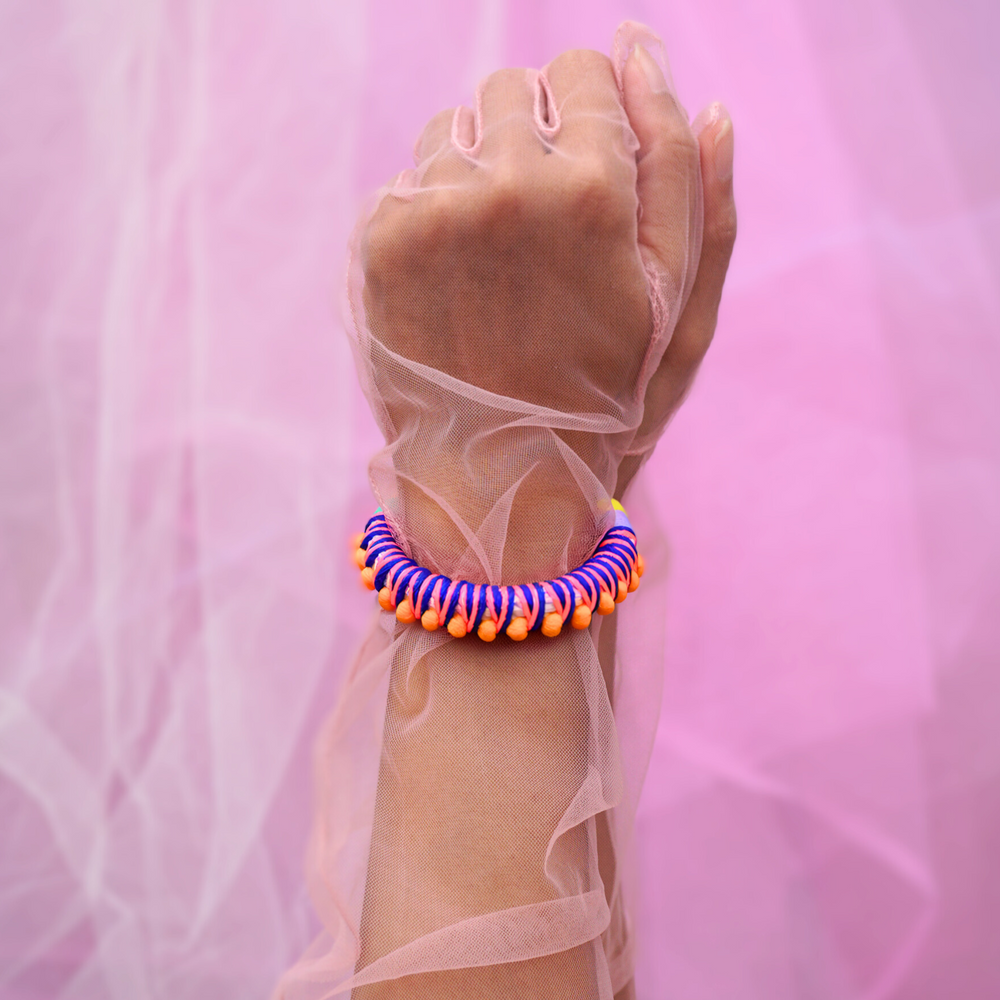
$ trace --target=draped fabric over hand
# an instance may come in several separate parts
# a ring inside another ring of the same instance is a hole
[[[654,434],[636,444],[643,418],[661,428],[668,417],[645,398],[691,290],[701,249],[702,205],[699,147],[685,115],[666,89],[653,93],[633,51],[639,42],[655,52],[660,42],[643,27],[625,23],[616,34],[613,61],[593,52],[565,52],[542,70],[501,70],[479,84],[473,108],[459,107],[434,117],[415,146],[416,165],[379,192],[352,239],[348,283],[352,336],[361,382],[387,444],[370,465],[372,486],[396,536],[417,562],[439,573],[481,584],[510,585],[557,577],[585,562],[614,521],[612,505],[624,456],[650,452]],[[310,854],[310,882],[327,932],[278,989],[289,1000],[341,995],[586,998],[610,1000],[633,980],[631,839],[636,805],[655,730],[656,713],[638,709],[644,696],[658,703],[663,592],[654,584],[620,616],[621,656],[610,621],[548,639],[533,631],[520,643],[501,635],[491,644],[399,623],[389,610],[373,622],[318,751],[319,809]],[[643,151],[625,109],[641,99],[663,102],[661,164],[666,181],[642,205],[637,166]]]

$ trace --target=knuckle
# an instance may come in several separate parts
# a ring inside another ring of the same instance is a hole
[[[439,112],[430,120],[424,131],[424,134],[431,137],[439,137],[437,136],[449,137],[450,135],[455,114],[455,108],[450,108]]]
[[[411,202],[400,202],[390,196],[384,197],[368,224],[364,239],[364,256],[366,280],[371,284],[388,283],[401,273],[409,273],[434,245],[440,245],[447,240],[446,230],[456,215],[446,193],[443,197],[439,192],[431,192]]]
[[[528,93],[530,90],[529,86],[528,71],[523,68],[503,68],[492,73],[481,82],[479,86],[485,103],[489,104],[501,95]]]
[[[682,131],[681,135],[678,136],[677,141],[680,148],[689,159],[696,169],[700,169],[700,146],[698,138],[690,127],[685,123],[686,127]]]
[[[738,223],[735,205],[731,199],[727,199],[726,203],[714,213],[706,228],[706,241],[718,252],[728,255],[732,250],[737,234]]]
[[[572,76],[586,75],[603,76],[613,79],[614,75],[612,64],[610,60],[605,54],[589,49],[571,49],[562,53],[552,60],[546,68],[546,74],[552,79],[560,79]]]
[[[601,224],[609,229],[618,229],[624,222],[635,221],[634,179],[631,184],[625,183],[620,170],[615,164],[596,160],[582,164],[574,170],[563,187],[568,210],[591,224]]]
[[[376,293],[380,293],[391,284],[393,276],[399,265],[398,254],[400,242],[396,234],[396,228],[384,220],[379,221],[373,220],[365,234],[363,245],[363,257],[365,284]]]
[[[685,336],[678,338],[672,361],[677,370],[683,373],[687,376],[694,372],[703,360],[711,344],[715,332],[716,320],[714,314],[699,323],[693,324],[684,331]]]
[[[377,271],[380,265],[395,244],[394,233],[397,227],[398,213],[387,197],[383,199],[365,228],[363,246],[367,270]]]
[[[700,170],[700,146],[697,137],[685,121],[682,125],[672,130],[669,139],[670,145],[675,155],[690,168],[695,171]]]
[[[532,187],[525,183],[525,179],[515,163],[505,163],[502,168],[496,169],[480,203],[478,215],[481,220],[492,226],[519,221],[531,210],[533,199]]]
[[[696,183],[701,173],[701,159],[698,141],[689,128],[665,128],[647,153],[640,162],[640,170],[653,172],[665,181],[670,178],[673,183],[682,184]]]
[[[676,119],[672,116],[664,121],[657,138],[652,145],[651,152],[654,157],[675,163],[692,172],[700,172],[701,154],[699,140],[684,118]]]
[[[446,145],[450,140],[452,122],[454,117],[454,109],[448,109],[440,112],[430,119],[418,139],[414,149],[415,159],[423,159],[435,153],[442,145]]]

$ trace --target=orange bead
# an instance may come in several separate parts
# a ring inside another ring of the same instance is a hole
[[[578,629],[586,629],[590,625],[592,617],[591,609],[585,604],[580,604],[575,609],[572,616],[571,621],[573,628]]]
[[[374,582],[375,572],[373,567],[365,567],[361,573],[361,581],[366,588],[373,591],[375,588]]]
[[[486,642],[491,642],[495,639],[497,632],[497,623],[490,619],[484,618],[480,624],[477,634],[480,639]]]
[[[404,624],[409,624],[414,622],[416,618],[411,605],[409,599],[405,598],[397,604],[396,611],[396,616],[398,621]]]
[[[391,593],[388,587],[383,587],[378,594],[378,602],[381,608],[387,611],[392,610]]]
[[[350,546],[353,551],[361,547],[364,538],[364,534],[359,532],[352,536]]]
[[[367,554],[365,549],[358,547],[354,554],[354,561],[359,569],[363,569],[367,558]]]
[[[602,590],[598,607],[598,614],[603,615],[607,615],[611,613],[615,610],[615,602],[608,591]]]
[[[426,630],[433,631],[439,627],[439,621],[437,612],[432,609],[427,609],[421,617],[421,623]]]
[[[541,629],[542,633],[548,637],[555,637],[560,634],[563,622],[561,615],[556,612],[552,612],[545,615],[543,621]]]
[[[621,603],[626,598],[628,591],[628,587],[625,581],[619,579],[618,582],[617,593],[615,597],[616,603]]]
[[[629,593],[636,591],[639,588],[640,582],[638,571],[632,570],[630,581],[628,588]]]
[[[454,615],[447,626],[447,630],[453,638],[463,638],[467,633],[467,629],[465,624],[459,615]]]
[[[644,572],[645,567],[644,560],[641,554],[637,554],[636,567],[636,571],[639,577],[641,578]]]
[[[516,617],[511,622],[506,631],[507,636],[515,641],[521,641],[525,639],[528,633],[527,622],[524,617]]]

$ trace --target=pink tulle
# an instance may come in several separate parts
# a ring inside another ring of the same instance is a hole
[[[11,999],[264,996],[318,932],[301,869],[311,817],[312,745],[344,684],[376,684],[345,673],[371,615],[370,595],[358,590],[345,542],[372,510],[365,464],[381,443],[359,389],[334,299],[360,197],[408,162],[413,140],[431,114],[472,97],[477,80],[502,65],[539,66],[574,44],[606,51],[622,12],[608,3],[353,4],[109,3],[90,5],[7,4],[0,16],[0,273],[3,277],[0,484],[0,994]],[[648,565],[660,565],[668,602],[643,613],[666,618],[665,674],[662,711],[637,818],[636,984],[640,998],[989,1000],[1000,993],[995,947],[1000,739],[996,725],[1000,524],[998,220],[996,14],[992,7],[770,2],[753,7],[713,1],[634,12],[662,33],[687,108],[724,98],[735,122],[740,233],[716,339],[694,390],[643,473],[630,507]],[[661,703],[655,680],[634,679],[615,705],[651,727]],[[621,732],[621,757],[639,761],[645,749]],[[345,810],[364,805],[351,788],[340,788]],[[649,551],[660,523],[671,550]]]

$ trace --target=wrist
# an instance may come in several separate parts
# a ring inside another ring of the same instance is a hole
[[[613,520],[609,492],[592,476],[572,475],[562,454],[533,456],[535,460],[523,470],[504,468],[504,455],[492,455],[492,460],[473,466],[455,455],[441,454],[424,463],[401,462],[398,452],[387,462],[383,452],[371,466],[373,487],[386,514],[411,558],[435,572],[479,583],[510,585],[557,577],[587,560]],[[531,455],[530,450],[518,449],[519,453]]]
[[[638,584],[643,571],[636,538],[623,506],[613,501],[615,525],[605,533],[592,556],[571,571],[551,578],[504,586],[488,585],[438,572],[414,560],[401,546],[397,532],[380,506],[357,539],[355,557],[365,586],[378,592],[379,605],[386,611],[394,611],[398,620],[406,625],[418,620],[430,632],[444,625],[456,640],[475,630],[479,638],[491,643],[502,630],[512,639],[523,640],[536,628],[549,638],[557,637],[568,620],[576,630],[588,628],[594,613],[609,614]]]

